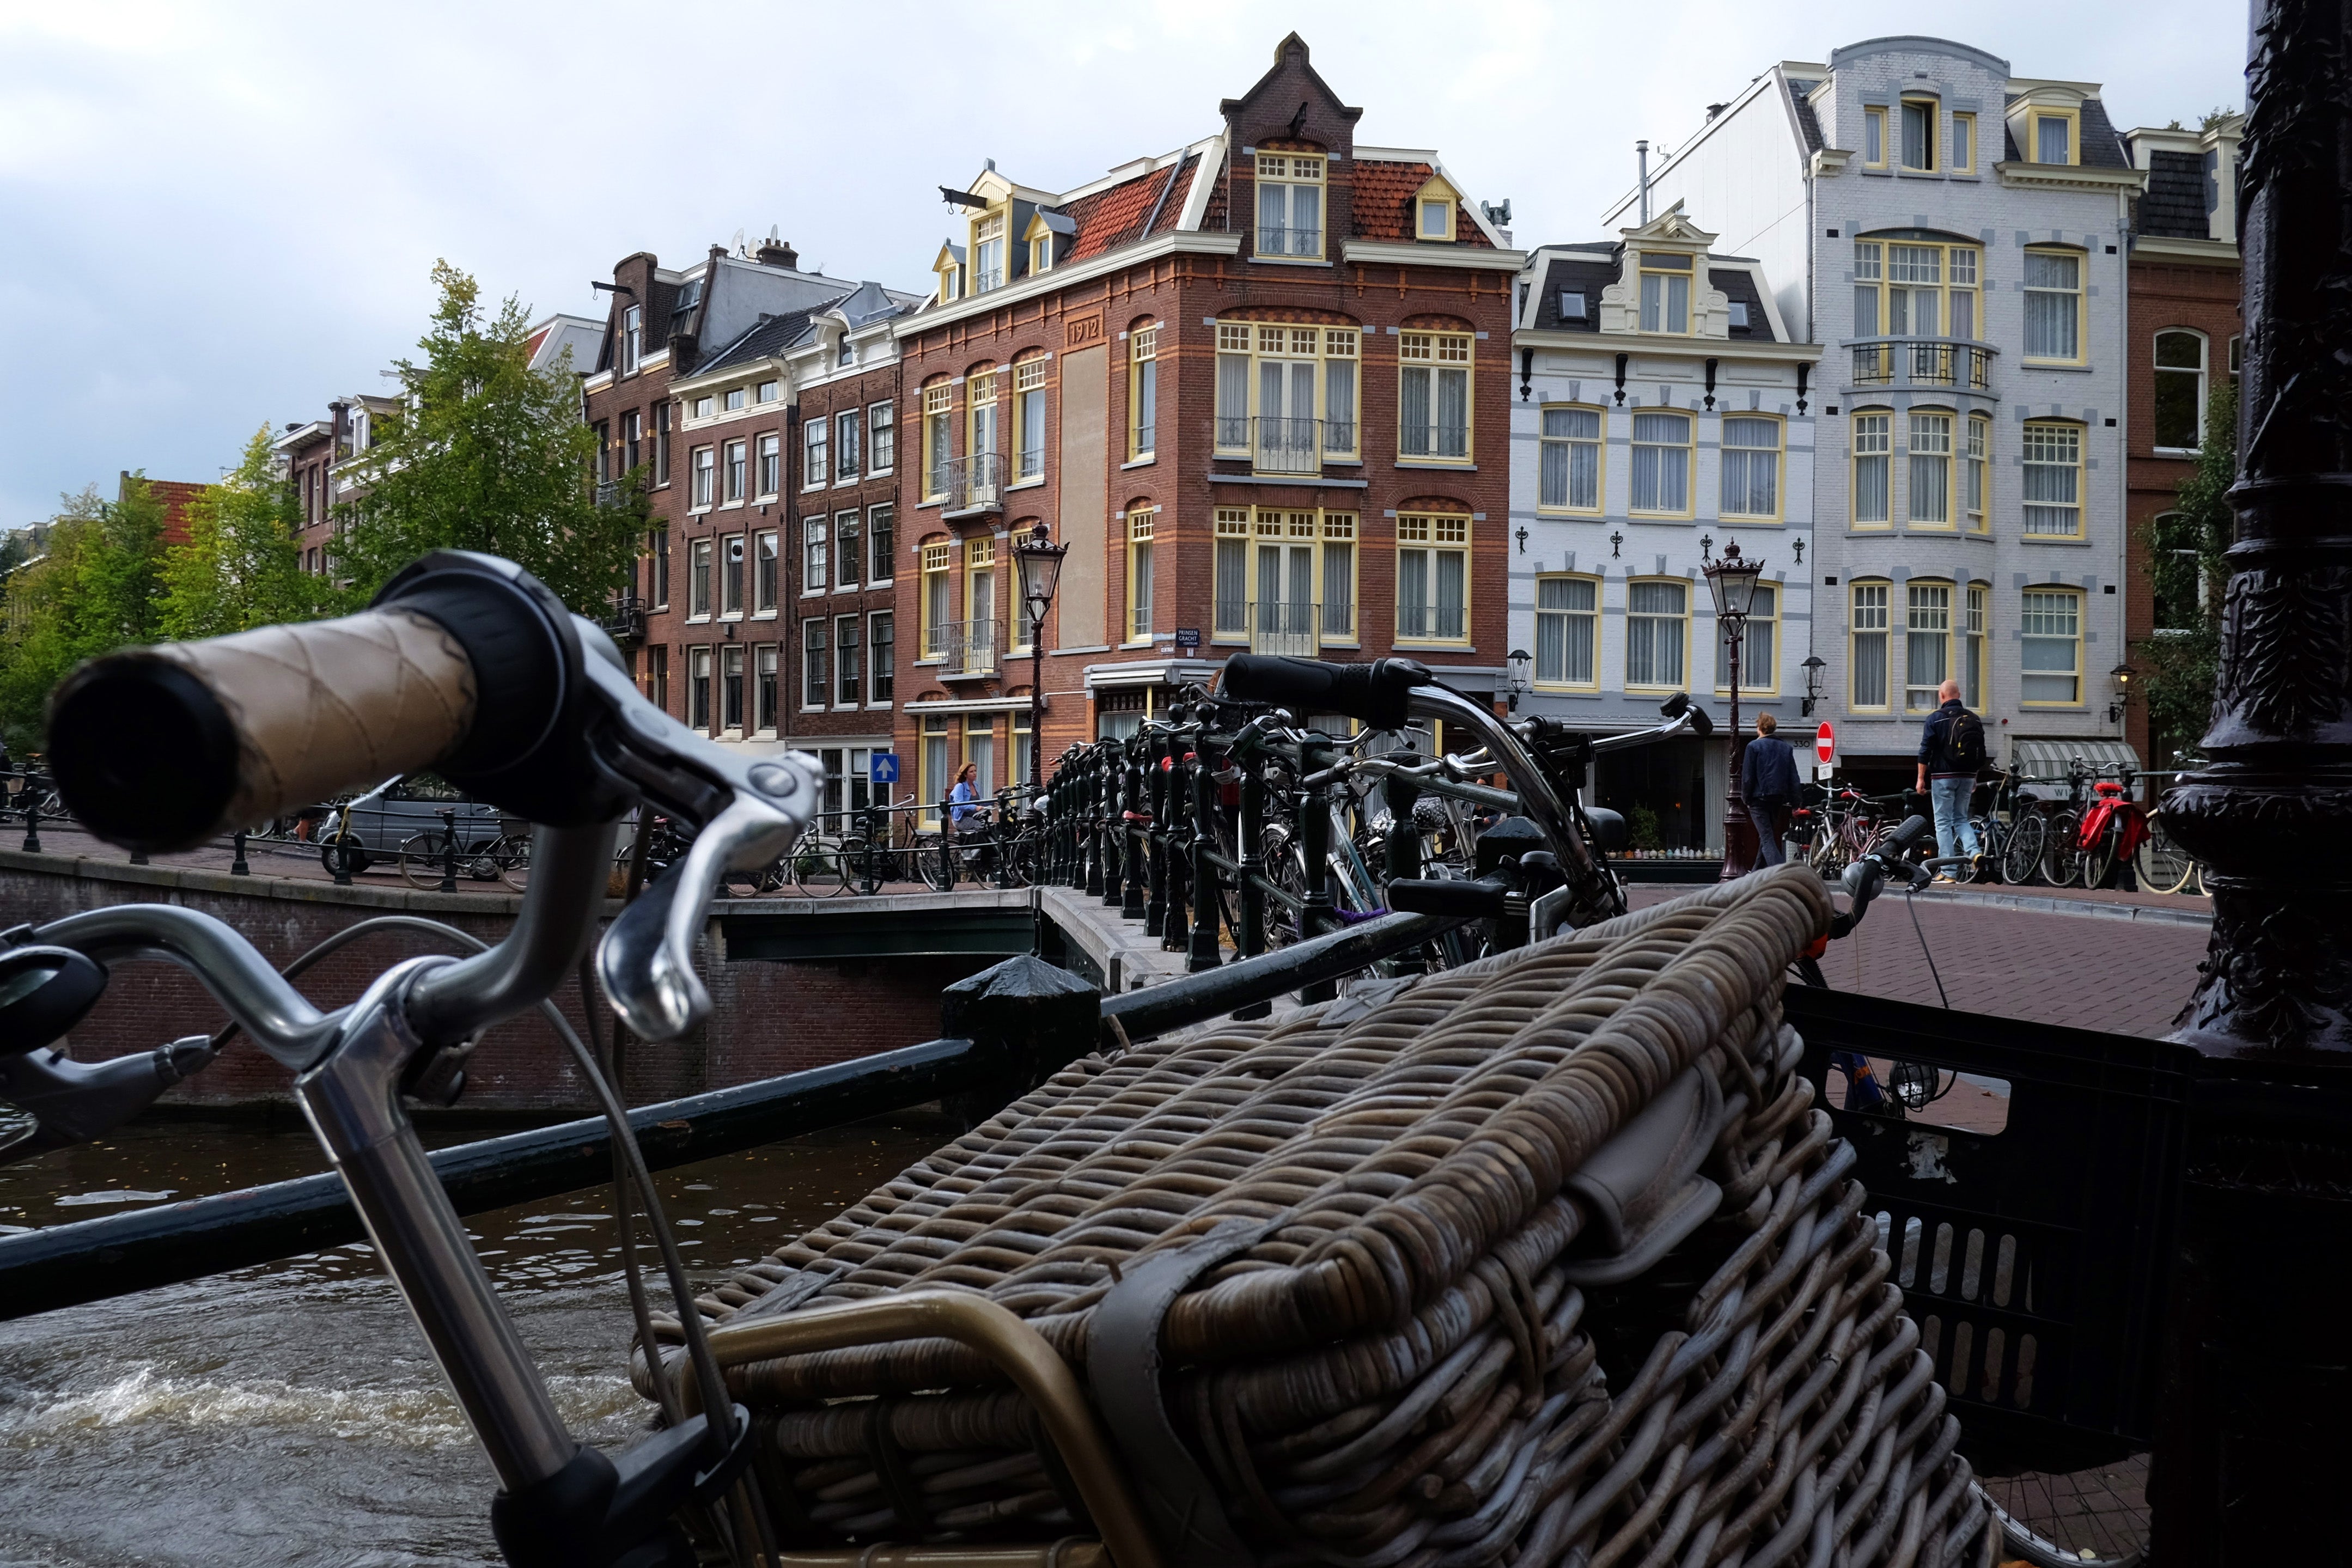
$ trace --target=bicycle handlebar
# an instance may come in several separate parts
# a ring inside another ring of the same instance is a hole
[[[1339,664],[1275,655],[1234,654],[1225,663],[1218,694],[1233,700],[1271,704],[1300,713],[1328,712],[1354,718],[1376,730],[1402,728],[1408,715],[1408,695],[1417,688],[1427,688],[1436,678],[1429,667],[1412,660],[1391,657],[1366,664]]]

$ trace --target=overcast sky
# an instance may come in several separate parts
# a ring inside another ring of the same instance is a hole
[[[1884,5],[1678,4],[1238,4],[1212,0],[994,5],[424,4],[257,5],[0,0],[0,313],[11,340],[0,399],[0,525],[49,515],[58,494],[136,468],[160,478],[214,479],[258,425],[316,417],[329,398],[382,386],[377,371],[421,335],[436,256],[533,309],[603,316],[587,282],[641,248],[676,265],[772,225],[826,274],[920,287],[948,221],[934,187],[966,181],[988,155],[1016,181],[1056,191],[1213,131],[1219,99],[1245,90],[1295,27],[1370,144],[1434,147],[1477,197],[1512,200],[1518,243],[1595,236],[1601,210],[1631,183],[1635,138],[1672,147],[1778,58],[1814,59],[1890,26]],[[2231,0],[2000,1],[1945,13],[1970,23],[1954,37],[2007,58],[2017,74],[2098,81],[2119,129],[2242,104],[2245,16]]]

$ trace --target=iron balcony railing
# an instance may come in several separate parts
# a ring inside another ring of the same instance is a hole
[[[933,479],[943,497],[942,516],[973,513],[1000,507],[1003,478],[1003,460],[1001,453],[986,452],[950,459]]]
[[[629,480],[623,479],[600,481],[594,486],[594,503],[597,507],[606,508],[619,507],[626,504],[626,499],[635,487]]]
[[[1401,638],[1444,640],[1460,639],[1465,635],[1465,607],[1460,604],[1401,604],[1399,608],[1399,634]]]
[[[1312,419],[1259,416],[1254,420],[1253,466],[1257,472],[1286,474],[1320,474],[1323,451],[1320,421]]]
[[[1991,359],[1996,350],[1989,345],[1963,340],[1916,338],[1875,338],[1850,341],[1853,386],[1920,385],[1984,391],[1990,389]]]
[[[603,630],[617,643],[626,644],[643,642],[646,630],[646,612],[643,602],[636,594],[614,595],[610,603],[608,615],[602,623]]]
[[[974,293],[985,293],[1004,287],[1004,271],[1001,267],[974,273]]]
[[[1400,450],[1407,457],[1442,458],[1466,458],[1469,453],[1469,426],[1465,423],[1400,423]]]
[[[1269,256],[1320,257],[1322,254],[1322,231],[1318,228],[1300,228],[1283,226],[1261,225],[1257,231],[1256,255]]]
[[[941,676],[992,674],[997,668],[1003,640],[1003,627],[992,619],[945,622],[928,628],[925,633],[925,658],[938,663]]]
[[[1259,601],[1247,606],[1251,652],[1257,653],[1315,657],[1319,647],[1320,606],[1313,603],[1287,601]]]

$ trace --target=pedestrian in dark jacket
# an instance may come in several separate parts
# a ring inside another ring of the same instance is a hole
[[[1768,713],[1756,716],[1757,737],[1744,749],[1740,771],[1740,793],[1758,836],[1757,867],[1783,863],[1783,845],[1789,817],[1799,791],[1799,778],[1792,747],[1777,737],[1775,717]]]
[[[1919,751],[1917,788],[1929,795],[1939,857],[1979,856],[1981,847],[1969,811],[1978,773],[1985,759],[1984,732],[1980,718],[1964,706],[1958,681],[1946,680],[1937,691],[1941,705],[1925,722]],[[1938,882],[1958,880],[1941,873]]]

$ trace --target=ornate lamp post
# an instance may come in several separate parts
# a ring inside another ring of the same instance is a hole
[[[1507,657],[1507,704],[1509,711],[1516,712],[1525,693],[1531,689],[1532,658],[1524,649],[1513,649]]]
[[[1802,662],[1806,689],[1802,699],[1801,715],[1806,717],[1811,717],[1821,695],[1821,683],[1827,662],[1816,653],[1811,654]]]
[[[1044,687],[1043,684],[1044,622],[1055,596],[1059,571],[1069,547],[1052,542],[1048,529],[1042,520],[1032,532],[1022,537],[1013,549],[1029,618],[1033,668],[1031,705],[1031,756],[1028,781],[1034,789],[1042,788]]]
[[[1726,736],[1727,779],[1723,880],[1744,875],[1752,868],[1756,831],[1749,820],[1740,789],[1739,773],[1745,738],[1740,727],[1738,700],[1745,625],[1751,609],[1754,591],[1763,569],[1760,559],[1743,558],[1735,540],[1727,541],[1720,559],[1707,553],[1703,570],[1715,602],[1719,635],[1726,642],[1730,695],[1728,729]],[[1703,551],[1711,548],[1712,538],[1702,539]]]

